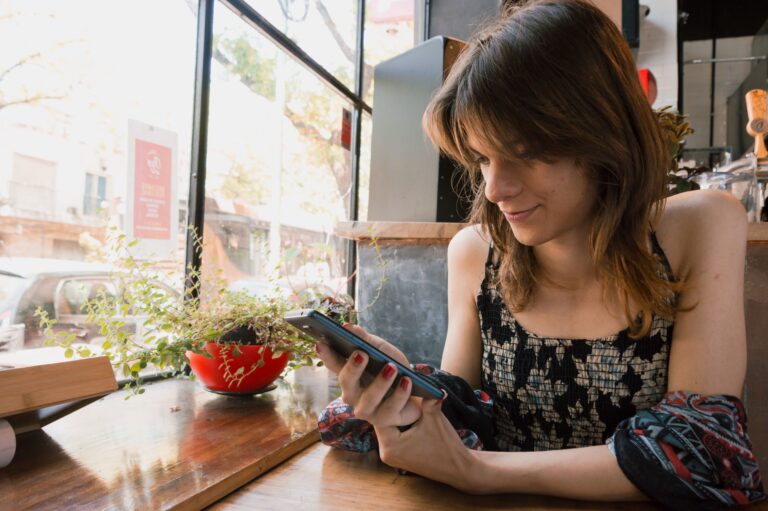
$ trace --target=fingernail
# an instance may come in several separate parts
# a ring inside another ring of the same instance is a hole
[[[399,384],[401,389],[403,390],[407,390],[410,380],[408,377],[404,377],[400,380]]]
[[[396,371],[395,367],[391,364],[387,364],[383,370],[381,375],[385,378],[383,379],[389,380],[394,375]]]
[[[362,354],[358,352],[353,356],[353,360],[356,365],[360,365],[363,363],[364,359],[363,355]]]

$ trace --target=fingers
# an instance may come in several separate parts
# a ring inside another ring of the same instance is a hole
[[[344,402],[352,405],[356,410],[362,389],[361,378],[368,362],[368,358],[367,354],[361,351],[354,351],[338,373],[338,380],[342,393],[341,397]]]
[[[420,399],[411,397],[412,383],[410,378],[404,377],[399,380],[396,379],[396,368],[392,365],[387,365],[381,372],[360,394],[359,399],[355,407],[355,416],[371,423],[378,427],[411,425],[421,417]],[[384,399],[387,392],[394,383],[395,386],[391,395]]]
[[[386,364],[379,373],[360,394],[357,402],[354,408],[355,416],[364,420],[371,422],[374,420],[376,412],[385,396],[395,379],[397,374],[397,370],[393,364]]]
[[[375,415],[379,419],[377,422],[384,426],[400,426],[412,424],[421,418],[422,413],[419,398],[411,397],[412,383],[409,377],[402,377],[396,384],[396,390],[376,410]]]
[[[336,353],[332,348],[322,341],[318,341],[316,345],[316,351],[317,355],[323,362],[326,367],[331,371],[338,374],[343,368],[346,361],[343,357]]]
[[[423,415],[430,415],[442,413],[442,405],[445,400],[447,396],[443,389],[443,398],[439,399],[423,399],[421,409]]]

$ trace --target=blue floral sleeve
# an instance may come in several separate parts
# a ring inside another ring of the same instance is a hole
[[[751,504],[766,499],[757,462],[747,433],[745,408],[737,397],[724,395],[707,396],[682,392],[669,392],[660,403],[621,422],[613,436],[608,440],[623,472],[646,495],[668,508],[679,510],[705,510]]]

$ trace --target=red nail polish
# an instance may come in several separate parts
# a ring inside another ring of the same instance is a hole
[[[404,377],[400,380],[399,384],[402,390],[407,390],[410,380],[408,377]]]
[[[388,380],[395,374],[396,370],[394,366],[390,364],[387,364],[383,370],[381,375],[385,378],[384,379]]]
[[[353,360],[356,365],[360,365],[363,363],[364,359],[364,358],[361,353],[356,353],[353,358]]]

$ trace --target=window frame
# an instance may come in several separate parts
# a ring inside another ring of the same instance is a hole
[[[213,41],[213,19],[214,7],[217,2],[231,10],[263,36],[304,66],[333,91],[353,105],[351,150],[352,156],[350,204],[350,221],[357,221],[359,214],[359,181],[362,120],[364,113],[372,115],[372,108],[362,98],[364,54],[365,8],[366,0],[357,0],[355,80],[354,91],[352,91],[281,31],[273,25],[245,0],[198,0],[197,26],[191,163],[190,169],[185,266],[186,270],[186,296],[194,298],[197,287],[195,286],[201,264],[201,255],[195,247],[195,233],[203,233],[209,108]],[[356,268],[356,244],[351,240],[347,240],[347,274],[354,277]],[[348,279],[348,294],[355,296],[355,277]]]

